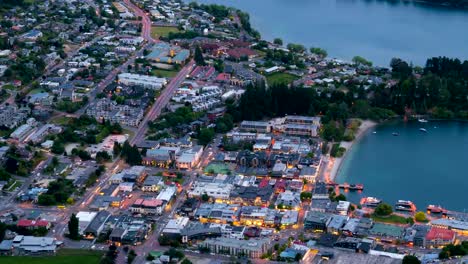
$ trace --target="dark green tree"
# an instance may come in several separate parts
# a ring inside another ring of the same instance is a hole
[[[420,264],[421,262],[416,256],[412,255],[407,255],[403,258],[402,263],[403,264]]]
[[[202,66],[206,65],[206,63],[204,59],[202,49],[197,45],[195,49],[194,55],[194,59],[197,65]]]
[[[393,213],[393,209],[391,205],[384,203],[382,203],[378,205],[375,210],[374,213],[379,216],[387,216],[392,214]]]
[[[68,223],[69,237],[74,240],[79,240],[79,221],[75,214],[72,214]]]

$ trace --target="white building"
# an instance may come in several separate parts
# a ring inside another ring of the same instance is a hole
[[[151,76],[127,73],[122,73],[118,75],[119,83],[121,83],[127,85],[136,85],[144,87],[158,90],[162,88],[163,86],[167,84],[167,80],[166,78],[162,78]]]
[[[175,195],[177,191],[177,188],[174,186],[169,186],[162,190],[156,198],[156,199],[164,201],[167,203],[170,202]]]
[[[27,255],[48,254],[52,255],[56,252],[57,246],[61,243],[52,237],[41,237],[27,236],[19,235],[14,238],[12,242],[12,246],[16,254],[21,255]]]
[[[347,201],[339,201],[339,202],[336,208],[337,212],[342,215],[347,215],[350,208],[351,203]]]
[[[176,160],[176,165],[178,169],[191,169],[196,166],[199,162],[203,152],[203,147],[201,146],[194,146],[194,147],[190,149],[183,152]]]
[[[95,217],[98,214],[95,212],[89,212],[81,211],[76,214],[76,216],[79,221],[79,234],[83,234],[84,231],[89,225]]]
[[[208,182],[195,182],[191,189],[187,193],[189,197],[199,197],[206,193],[209,196],[214,198],[215,199],[220,199],[224,200],[229,199],[231,191],[232,191],[234,185],[230,184],[213,182],[206,183]]]
[[[279,206],[283,206],[290,209],[295,209],[300,207],[301,200],[300,199],[300,194],[298,193],[293,192],[289,190],[287,190],[284,192],[279,194],[277,200],[275,204],[279,209],[284,209]]]

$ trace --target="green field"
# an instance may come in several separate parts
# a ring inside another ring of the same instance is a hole
[[[53,123],[59,125],[67,125],[72,118],[64,116],[57,116],[53,118],[52,117],[51,123]]]
[[[155,69],[156,70],[152,70],[152,75],[159,77],[171,78],[177,75],[178,71],[173,70]]]
[[[230,174],[231,172],[229,168],[226,164],[222,163],[219,163],[213,162],[209,164],[204,170],[205,173],[214,174]]]
[[[0,263],[5,264],[85,264],[99,264],[100,260],[104,253],[97,251],[80,250],[66,249],[61,249],[56,256],[39,257],[19,256],[0,256]]]
[[[44,92],[46,92],[45,89],[37,88],[38,89],[34,89],[29,92],[28,95],[32,95]]]
[[[273,85],[271,84],[280,83],[285,83],[289,84],[298,79],[298,77],[294,75],[286,73],[274,73],[272,74],[266,76],[266,77],[268,84]]]
[[[392,214],[393,215],[391,215],[387,217],[383,217],[374,215],[373,214],[371,218],[376,222],[390,223],[401,224],[406,224],[408,223],[406,218],[401,216]]]
[[[180,31],[179,30],[177,27],[164,27],[158,26],[156,27],[152,27],[151,30],[151,36],[156,39],[158,39],[161,37],[166,37],[168,36],[170,32],[176,33]]]

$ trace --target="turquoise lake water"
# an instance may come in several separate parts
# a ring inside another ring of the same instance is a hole
[[[424,124],[416,122],[394,122],[381,125],[371,130],[357,143],[353,147],[347,155],[337,176],[336,182],[363,183],[365,188],[362,193],[347,193],[349,199],[357,203],[362,196],[370,196],[379,198],[392,205],[399,199],[413,201],[419,209],[424,210],[428,204],[441,205],[447,209],[463,211],[468,209],[468,200],[466,196],[468,192],[468,123],[443,121]],[[425,133],[418,130],[423,126],[429,132]],[[392,132],[397,132],[400,136],[393,136]]]
[[[427,57],[440,56],[457,57],[461,59],[468,59],[468,35],[465,31],[468,27],[468,11],[438,6],[433,6],[417,3],[390,1],[352,0],[198,0],[199,3],[213,3],[236,7],[249,13],[253,27],[259,30],[263,38],[271,40],[276,37],[282,38],[285,43],[301,43],[308,47],[312,46],[325,48],[331,57],[349,60],[355,55],[359,55],[371,60],[375,65],[388,66],[392,57],[398,57],[412,62],[416,65],[424,65]]]

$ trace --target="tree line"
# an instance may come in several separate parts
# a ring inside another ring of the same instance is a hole
[[[394,85],[388,85],[384,83],[364,88],[363,85],[350,83],[346,84],[346,89],[309,88],[281,83],[277,83],[267,88],[264,83],[257,83],[248,86],[237,106],[228,107],[228,111],[236,122],[244,120],[256,120],[287,115],[321,115],[324,123],[332,121],[343,121],[351,117],[357,117],[365,119],[382,120],[398,115],[403,115],[409,112],[417,114],[430,114],[436,118],[457,118],[468,119],[468,61],[461,62],[460,60],[443,57],[435,57],[427,60],[425,68],[415,67],[400,59],[391,59],[391,78],[395,81]]]

